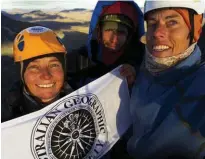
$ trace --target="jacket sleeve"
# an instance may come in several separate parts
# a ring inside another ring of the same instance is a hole
[[[1,108],[1,122],[4,122],[9,120],[12,119],[12,113],[10,109],[9,110],[9,106],[4,103],[2,103]]]
[[[200,136],[204,141],[205,137],[205,87],[204,83],[205,79],[205,65],[203,65],[195,74],[193,79],[188,88],[181,101],[177,106],[176,109],[180,118],[189,128],[193,135],[197,134],[197,136]]]
[[[194,74],[193,79],[188,88],[182,99],[180,106],[181,111],[184,119],[185,119],[186,123],[187,121],[191,127],[193,131],[197,131],[201,129],[201,127],[205,126],[205,87],[204,83],[205,79],[205,65],[202,65],[199,70]],[[203,133],[204,138],[205,137],[205,133]]]
[[[3,99],[1,105],[2,103],[1,108],[1,122],[4,122],[12,119],[19,115],[20,111],[21,104],[22,98],[21,98],[22,96],[21,91],[22,91],[21,87],[21,83],[22,82],[18,81],[14,83],[8,93],[5,99]]]

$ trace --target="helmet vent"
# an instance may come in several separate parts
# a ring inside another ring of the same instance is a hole
[[[19,39],[19,41],[22,41],[24,38],[23,34]]]
[[[21,51],[23,51],[24,47],[24,41],[21,41],[18,45],[18,49]]]
[[[16,39],[18,39],[19,41],[19,39],[21,35],[22,34],[18,34]]]

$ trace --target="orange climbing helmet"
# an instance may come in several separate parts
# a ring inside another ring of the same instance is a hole
[[[33,26],[35,27],[30,27],[25,29],[18,34],[15,38],[13,45],[13,50],[14,60],[15,62],[19,62],[36,57],[43,55],[55,53],[61,53],[66,54],[67,52],[65,47],[58,36],[50,29],[45,27],[39,26]]]

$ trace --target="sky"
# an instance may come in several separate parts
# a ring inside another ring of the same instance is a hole
[[[95,6],[98,0],[1,0],[1,9],[5,10],[16,9],[24,9],[33,10],[40,9],[47,10],[45,9],[51,10],[49,9],[60,10],[66,9],[81,8],[90,9],[94,9]],[[144,1],[146,0],[134,0],[141,8],[144,4]],[[205,0],[202,0],[204,3],[205,4]]]
[[[54,9],[58,10],[65,9],[82,8],[90,9],[94,9],[95,6],[98,0],[1,0],[1,9],[5,10],[6,9],[17,9],[34,9],[32,10],[39,9]],[[144,4],[144,0],[134,0],[141,8]]]

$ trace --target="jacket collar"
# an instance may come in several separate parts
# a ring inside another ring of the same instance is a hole
[[[198,46],[199,45],[196,45],[194,50],[192,54],[185,59],[181,61],[181,62],[174,66],[166,70],[155,75],[151,75],[146,69],[145,71],[146,75],[147,75],[155,80],[156,80],[161,83],[166,84],[173,84],[180,80],[184,76],[185,76],[190,73],[197,69],[199,67],[201,60],[201,52]]]

